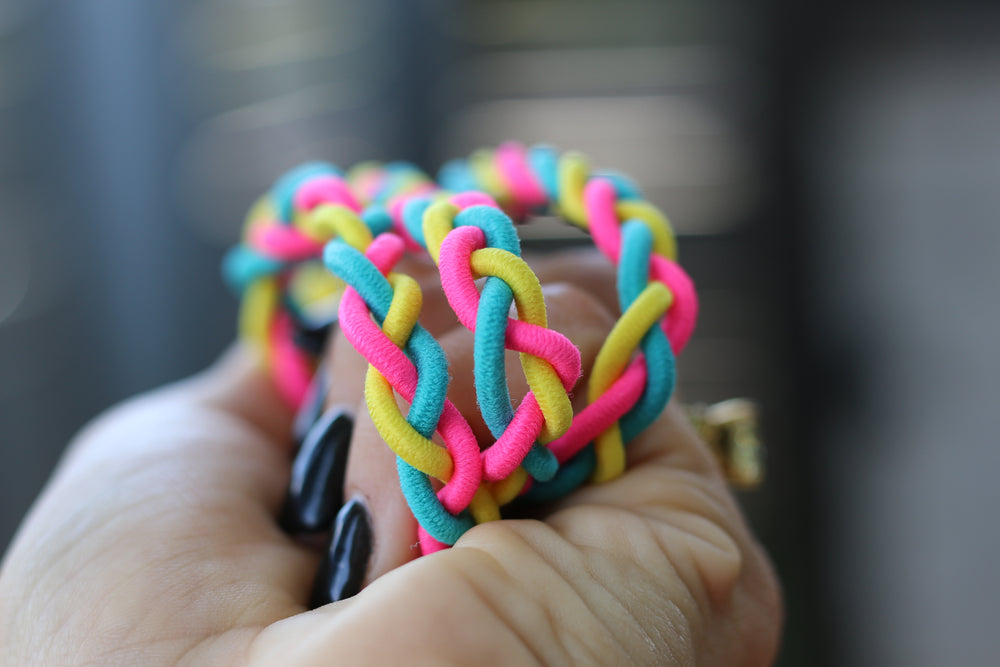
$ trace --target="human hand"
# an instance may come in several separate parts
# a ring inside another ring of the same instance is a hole
[[[675,405],[629,447],[627,473],[612,482],[585,487],[552,506],[539,519],[495,522],[474,527],[452,549],[414,560],[415,529],[396,482],[394,458],[373,427],[360,400],[364,361],[338,336],[326,367],[334,380],[326,403],[358,405],[344,496],[360,499],[370,549],[359,574],[366,587],[354,597],[310,611],[305,608],[320,557],[314,548],[287,537],[275,523],[288,478],[290,415],[244,351],[236,349],[205,374],[123,404],[80,434],[16,537],[0,569],[0,646],[5,664],[424,664],[661,664],[756,665],[773,661],[781,622],[776,582],[765,556],[753,539],[707,447],[694,434]],[[590,296],[603,282],[583,261],[556,261],[537,274],[546,282],[550,324],[580,346],[588,369],[614,318],[601,300]],[[455,328],[438,301],[427,300],[428,326],[446,349],[454,370],[471,361],[471,336]],[[476,412],[472,384],[457,376],[448,394],[465,415]]]

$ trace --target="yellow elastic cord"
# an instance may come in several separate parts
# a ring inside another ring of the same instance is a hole
[[[296,225],[306,234],[315,240],[324,242],[336,236],[342,239],[351,246],[360,251],[364,252],[372,241],[372,235],[370,230],[355,212],[345,206],[330,204],[322,204],[300,216],[296,221]]]
[[[288,284],[287,289],[294,302],[302,305],[308,310],[311,304],[325,303],[338,297],[343,291],[345,283],[326,268],[320,261],[309,261],[297,266],[292,274]]]
[[[641,220],[650,230],[653,237],[653,251],[672,260],[677,260],[677,247],[673,230],[668,220],[656,206],[644,200],[621,200],[616,203],[616,213],[618,218],[623,221],[634,219]]]
[[[400,411],[391,384],[374,366],[369,366],[366,376],[365,387],[365,398],[374,423],[380,435],[394,452],[410,465],[424,473],[446,482],[450,479],[453,471],[453,462],[447,451],[432,441],[419,435],[405,419]]]
[[[365,395],[370,414],[379,433],[393,451],[410,465],[424,473],[446,482],[450,479],[453,471],[453,462],[447,450],[417,433],[400,412],[391,383],[373,366],[369,365],[365,385]],[[392,273],[387,277],[394,290],[393,298],[381,330],[398,347],[404,347],[417,320],[422,306],[422,294],[416,280],[403,274]]]
[[[242,232],[244,241],[248,240],[251,232],[257,225],[264,224],[273,224],[277,216],[273,205],[269,196],[265,195],[257,199],[250,208],[244,220]]]
[[[513,501],[519,494],[528,480],[528,473],[522,466],[518,466],[508,477],[497,481],[490,484],[493,496],[496,499],[496,503],[501,506],[505,505]]]
[[[587,217],[583,194],[589,175],[590,170],[588,161],[583,155],[576,153],[566,153],[558,162],[558,205],[559,211],[564,218],[575,225],[585,230],[589,230],[589,223]]]
[[[651,282],[616,323],[597,356],[588,385],[588,400],[593,403],[608,390],[624,369],[647,331],[658,322],[673,302],[673,295],[666,286],[658,282]],[[596,482],[607,481],[620,475],[625,467],[625,454],[619,426],[617,422],[595,439],[595,452],[598,459],[591,479]]]
[[[489,488],[484,484],[478,488],[469,506],[469,510],[477,524],[486,522],[499,520],[501,518],[498,501],[491,494]]]
[[[424,211],[423,222],[423,229],[425,244],[435,264],[439,264],[440,250],[444,239],[454,226],[454,218],[459,212],[459,208],[446,200],[441,200],[433,203]]]
[[[511,194],[499,172],[494,155],[494,151],[489,149],[479,149],[470,156],[468,163],[473,174],[484,190],[502,204],[511,198]]]
[[[248,341],[257,354],[264,367],[270,370],[272,366],[272,358],[270,346],[270,327],[279,303],[280,291],[277,278],[266,276],[256,280],[249,285],[244,292],[239,315],[239,331],[242,339]]]
[[[482,277],[495,276],[504,281],[512,290],[519,320],[547,328],[547,314],[540,284],[536,275],[523,259],[507,251],[496,248],[486,248],[472,252],[470,265],[475,275]],[[573,411],[570,399],[555,370],[547,360],[522,352],[520,356],[523,372],[545,418],[539,440],[545,443],[560,437],[572,423]]]

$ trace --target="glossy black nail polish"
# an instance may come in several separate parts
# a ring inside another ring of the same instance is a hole
[[[322,415],[329,388],[328,374],[324,366],[320,365],[315,374],[304,401],[295,416],[292,429],[293,435],[294,450],[297,454],[309,432]]]
[[[358,593],[364,580],[372,550],[372,531],[370,515],[362,499],[356,496],[346,503],[338,514],[329,549],[320,566],[314,585],[310,603],[313,608],[335,601],[346,599]]]
[[[344,406],[335,406],[324,413],[309,431],[293,461],[289,485],[280,521],[282,528],[291,534],[323,532],[331,529],[336,514],[342,504],[344,479],[353,425],[353,416]]]

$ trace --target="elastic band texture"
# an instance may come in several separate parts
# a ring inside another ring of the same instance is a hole
[[[423,554],[450,546],[476,524],[501,518],[503,505],[554,501],[584,483],[611,480],[625,469],[625,447],[661,415],[675,385],[675,359],[691,336],[699,310],[693,283],[677,262],[676,241],[668,220],[627,176],[611,171],[593,171],[583,155],[509,142],[445,164],[435,181],[408,163],[363,163],[345,172],[323,162],[308,163],[287,173],[249,210],[241,243],[223,259],[225,281],[241,296],[240,333],[256,351],[288,403],[295,408],[306,398],[320,347],[305,347],[310,330],[338,321],[345,337],[368,361],[364,396],[377,431],[396,455],[400,486],[417,523]],[[540,281],[522,257],[516,222],[532,215],[557,215],[590,234],[597,248],[615,266],[620,317],[598,353],[584,390],[575,389],[581,374],[581,353],[567,337],[549,328]],[[419,284],[395,268],[406,253],[427,253],[438,267],[441,288],[458,321],[474,335],[472,373],[480,413],[493,438],[480,444],[467,420],[447,398],[450,367],[441,346],[419,323],[423,298]],[[511,399],[505,358],[508,351],[518,352],[528,392],[519,402]],[[574,415],[571,398],[574,390],[585,395],[587,404]],[[409,404],[404,414],[397,399]]]

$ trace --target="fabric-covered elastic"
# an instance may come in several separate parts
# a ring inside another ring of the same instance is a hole
[[[396,298],[395,291],[380,269],[388,272],[395,263],[389,243],[395,238],[397,247],[402,244],[398,237],[382,235],[372,244],[366,257],[346,244],[336,240],[328,246],[324,259],[329,267],[350,285],[341,302],[341,320],[346,336],[369,360],[382,362],[382,367],[371,366],[366,379],[366,397],[373,420],[380,433],[397,454],[403,492],[418,521],[439,541],[451,544],[470,526],[471,518],[454,514],[469,504],[479,482],[478,446],[469,426],[452,405],[446,421],[441,419],[446,405],[447,363],[439,345],[415,320],[419,310],[419,298]],[[411,405],[405,421],[397,418],[398,410],[392,391],[393,386]],[[452,507],[442,506],[427,477],[428,473],[445,482],[456,481],[456,485],[445,484],[441,500]],[[441,457],[445,452],[429,439],[439,425],[452,461]],[[363,330],[371,314],[383,327],[379,336]],[[405,347],[407,355],[397,356],[391,353]],[[386,387],[387,374],[397,382]],[[409,290],[420,290],[410,278]]]
[[[338,320],[346,339],[368,360],[364,394],[376,429],[396,455],[400,486],[417,522],[423,554],[451,545],[475,524],[502,518],[501,506],[555,500],[587,481],[611,480],[625,469],[625,447],[656,419],[669,401],[675,381],[675,359],[689,339],[697,317],[697,299],[691,280],[677,263],[677,246],[668,220],[626,175],[592,168],[584,156],[541,145],[529,148],[510,142],[446,163],[436,181],[408,163],[364,163],[343,172],[329,163],[313,162],[289,172],[252,206],[245,223],[242,243],[227,254],[223,267],[228,284],[243,296],[239,327],[293,408],[304,399],[317,362],[314,350],[298,346],[299,328]],[[523,259],[515,221],[534,215],[557,215],[590,234],[596,247],[615,267],[621,316],[599,351],[585,388],[586,405],[575,414],[570,399],[581,373],[581,353],[566,336],[550,329],[539,279]],[[395,270],[404,254],[426,252],[437,265],[443,294],[460,322],[474,334],[472,375],[480,412],[493,438],[480,444],[466,419],[446,397],[450,376],[445,353],[419,321],[423,295],[417,281]],[[517,402],[511,398],[505,362],[507,351],[518,352],[529,392]],[[410,404],[403,414],[396,397]]]

